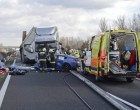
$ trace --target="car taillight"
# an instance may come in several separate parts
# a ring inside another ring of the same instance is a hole
[[[80,60],[77,58],[72,59],[77,62]]]

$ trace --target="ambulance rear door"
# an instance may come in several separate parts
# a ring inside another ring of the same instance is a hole
[[[93,40],[92,46],[91,49],[92,47],[91,52],[91,71],[95,72],[93,73],[97,75],[98,75],[98,70],[99,66],[98,68],[99,64],[99,55],[101,44],[101,35],[97,35],[99,36],[95,36]]]

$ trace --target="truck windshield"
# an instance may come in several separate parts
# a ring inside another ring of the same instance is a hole
[[[43,48],[46,48],[48,51],[50,48],[56,50],[57,46],[57,42],[46,42],[48,43],[44,42],[42,43],[35,43],[36,52],[42,51]]]
[[[36,29],[36,33],[41,36],[42,35],[51,35],[55,33],[56,29],[55,27],[51,27],[47,28],[38,28]]]

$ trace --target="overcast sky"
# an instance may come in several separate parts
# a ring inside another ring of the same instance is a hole
[[[38,27],[43,27],[56,26],[58,27],[59,35],[68,37],[72,36],[77,37],[81,37],[85,39],[89,36],[96,35],[99,30],[99,20],[103,17],[105,17],[109,23],[113,20],[120,16],[124,15],[129,18],[130,17],[135,13],[139,13],[140,7],[140,0],[68,0],[16,0],[0,0],[0,42],[4,44],[4,45],[13,46],[19,46],[21,43],[22,35],[22,31],[26,30],[28,33],[33,26]]]

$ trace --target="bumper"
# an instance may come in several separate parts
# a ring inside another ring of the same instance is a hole
[[[117,74],[109,73],[108,77],[111,78],[116,77],[129,78],[136,78],[137,74],[137,72],[128,72],[125,74],[120,74],[122,73]]]

